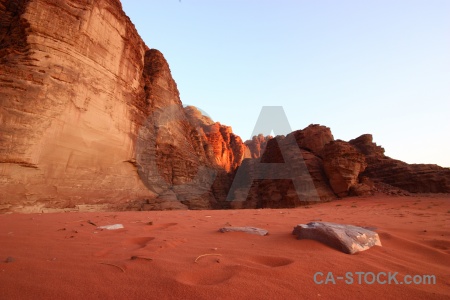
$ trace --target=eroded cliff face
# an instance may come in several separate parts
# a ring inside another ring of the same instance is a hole
[[[216,201],[211,189],[217,173],[221,169],[221,165],[216,164],[206,149],[210,146],[202,131],[197,129],[197,123],[190,119],[183,108],[176,84],[171,75],[170,68],[162,53],[157,50],[153,49],[146,52],[145,59],[144,76],[146,100],[149,105],[147,119],[139,131],[136,149],[136,164],[141,178],[148,188],[159,195],[156,199],[147,199],[144,208],[159,209],[177,209],[181,208],[206,209],[213,207]]]
[[[257,135],[259,136],[252,136],[254,137],[250,140],[245,141],[245,144],[247,148],[245,154],[245,158],[251,158],[255,159],[260,158],[263,154],[266,148],[268,141],[274,137],[272,136],[265,136],[261,134]]]
[[[234,178],[233,173],[241,164],[247,149],[240,137],[233,133],[231,127],[215,122],[210,118],[204,115],[196,107],[190,106],[183,108],[190,123],[194,126],[199,134],[202,143],[206,158],[211,166],[216,170],[214,180],[210,187],[214,199],[211,203],[211,208],[218,209],[223,209],[230,208],[230,202],[226,200],[231,185]]]
[[[142,185],[134,165],[128,162],[135,156],[135,140],[139,129],[144,120],[148,104],[145,100],[142,77],[146,47],[128,18],[123,12],[119,0],[82,1],[64,0],[38,0],[18,1],[2,1],[0,7],[0,86],[1,117],[0,122],[0,183],[1,187],[0,204],[2,209],[39,211],[43,207],[71,207],[83,203],[122,203],[139,196],[151,197],[155,194]]]
[[[169,66],[162,53],[154,49],[148,49],[123,11],[119,0],[82,1],[68,0],[53,0],[5,1],[0,1],[0,87],[1,115],[0,122],[0,211],[40,211],[49,208],[76,208],[82,205],[107,205],[116,209],[206,209],[218,206],[216,199],[218,194],[225,194],[228,184],[220,180],[241,163],[244,147],[240,138],[232,133],[231,128],[214,122],[207,124],[201,114],[195,119],[183,109],[176,83],[172,78]]]
[[[192,106],[187,106],[185,109],[186,115],[190,123],[194,126],[204,142],[206,155],[210,162],[218,167],[228,173],[233,172],[241,163],[244,157],[246,148],[245,145],[240,137],[233,133],[231,126],[222,125],[221,123],[212,121],[209,117],[205,116],[196,108]]]

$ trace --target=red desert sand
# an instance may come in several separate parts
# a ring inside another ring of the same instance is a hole
[[[107,212],[36,214],[0,214],[0,299],[247,299],[450,299],[450,195],[423,195],[411,197],[378,196],[365,198],[352,198],[293,209],[280,209],[197,211]],[[297,240],[291,233],[295,224],[322,221],[373,227],[379,234],[382,245],[354,255],[347,255],[313,240]],[[231,225],[260,227],[269,230],[269,235],[261,236],[243,233],[219,233],[218,228]],[[400,284],[408,274],[418,282],[426,275],[435,275],[436,284]],[[124,228],[115,230],[100,230],[97,226],[123,224]],[[388,274],[397,273],[396,277],[389,282]],[[374,281],[373,275],[379,276],[380,282]]]

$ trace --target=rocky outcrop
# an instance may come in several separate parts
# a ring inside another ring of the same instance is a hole
[[[359,183],[359,175],[367,166],[364,155],[357,151],[353,146],[346,142],[338,140],[329,143],[324,147],[322,152],[324,169],[333,190],[338,196],[342,197],[347,196],[351,188]]]
[[[162,53],[157,50],[153,49],[146,52],[143,76],[146,99],[148,105],[148,116],[144,124],[140,128],[136,145],[136,163],[140,177],[149,189],[160,195],[165,194],[170,190],[172,195],[176,195],[177,200],[187,207],[193,209],[206,209],[211,208],[211,204],[215,202],[214,197],[210,189],[217,171],[217,166],[210,162],[205,151],[205,141],[202,135],[195,129],[195,124],[191,124],[183,109],[176,83],[172,78],[169,66]]]
[[[273,138],[272,136],[265,136],[261,134],[257,135],[259,136],[255,136],[250,140],[246,140],[245,144],[247,148],[245,154],[245,158],[255,158],[253,159],[259,158],[262,156],[269,140]]]
[[[330,128],[320,125],[312,124],[305,128],[306,129],[296,131],[293,133],[297,142],[299,147],[303,149],[311,152],[320,157],[321,152],[325,145],[335,140],[331,132]]]
[[[393,159],[384,155],[384,149],[374,143],[371,135],[366,134],[348,142],[366,156],[367,167],[361,175],[369,178],[376,183],[382,183],[414,193],[450,193],[450,169],[428,164],[408,164],[399,160]],[[404,194],[404,192],[396,191],[396,193]]]
[[[172,199],[168,209],[189,208],[211,208],[216,200],[211,189],[217,171],[224,164],[231,169],[239,162],[239,154],[227,160],[220,158],[221,165],[212,161],[208,151],[209,144],[189,121],[183,109],[177,88],[163,55],[157,50],[149,50],[122,9],[119,0],[80,1],[70,0],[11,0],[0,2],[0,187],[0,211],[39,211],[44,207],[64,208],[87,204],[109,204],[118,209],[122,206],[164,209],[166,200]],[[225,126],[218,126],[219,133],[227,145],[239,140]]]
[[[196,108],[192,106],[187,106],[185,109],[186,114],[191,124],[195,125],[197,130],[200,134],[204,142],[206,154],[211,163],[216,165],[221,169],[228,173],[233,172],[241,163],[244,157],[245,150],[245,146],[241,138],[233,133],[231,126],[222,125],[221,123],[212,121],[209,117],[205,116]]]
[[[324,171],[322,159],[317,155],[310,151],[299,147],[299,145],[308,145],[319,152],[321,142],[313,143],[307,133],[316,133],[322,130],[327,131],[326,127],[318,128],[311,126],[306,130],[296,131],[285,137],[279,136],[268,140],[265,151],[260,159],[245,159],[235,175],[240,173],[248,175],[244,177],[234,177],[235,189],[230,190],[232,208],[262,208],[266,207],[277,208],[286,208],[299,206],[320,201],[327,201],[337,198],[329,186],[328,180]],[[284,155],[290,160],[283,168],[268,169],[267,179],[261,179],[251,180],[258,177],[257,172],[261,164],[276,165],[286,163]],[[295,180],[297,185],[304,188],[296,189],[293,180]],[[245,187],[251,186],[249,192]],[[302,141],[303,137],[308,141]]]
[[[191,125],[194,126],[200,137],[206,157],[210,166],[212,166],[215,170],[213,181],[209,187],[214,199],[211,203],[211,208],[218,209],[225,209],[230,208],[230,204],[226,199],[233,180],[233,173],[242,162],[245,154],[246,148],[240,137],[236,135],[232,132],[231,127],[223,125],[202,114],[196,107],[188,106],[184,108],[187,117]]]
[[[349,143],[355,147],[358,151],[365,155],[367,160],[369,161],[373,158],[385,157],[384,152],[385,154],[385,149],[382,147],[373,142],[373,136],[370,134],[364,134],[357,138],[349,141]]]

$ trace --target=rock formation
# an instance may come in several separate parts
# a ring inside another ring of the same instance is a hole
[[[329,185],[328,180],[324,171],[322,159],[318,156],[324,145],[334,138],[333,137],[328,127],[316,125],[312,125],[302,130],[293,132],[286,137],[280,136],[268,140],[265,151],[260,158],[249,159],[245,159],[237,172],[248,174],[247,178],[241,179],[234,178],[234,180],[242,180],[236,184],[236,189],[230,191],[233,198],[231,205],[234,208],[260,208],[264,207],[281,208],[294,207],[318,201],[316,200],[327,201],[337,198]],[[260,163],[265,164],[278,164],[285,163],[284,154],[290,159],[294,159],[293,164],[280,169],[269,175],[275,179],[262,179],[254,180],[253,184],[248,181],[255,177],[255,171]],[[291,178],[297,181],[299,186],[307,186],[312,184],[311,189],[298,193]],[[307,166],[304,170],[300,169],[296,172],[291,171],[295,164]],[[251,185],[252,186],[249,192],[242,188]],[[310,152],[313,148],[317,153]],[[295,141],[292,145],[288,141]],[[317,142],[313,137],[318,137]]]
[[[214,167],[216,171],[214,181],[211,186],[211,191],[215,199],[211,203],[211,207],[215,209],[223,209],[230,208],[230,204],[226,199],[233,180],[233,173],[242,162],[245,154],[246,148],[240,137],[236,135],[232,132],[231,127],[223,125],[202,114],[196,107],[188,106],[184,108],[188,121],[194,126],[199,134],[202,141],[206,157],[210,165]]]
[[[117,208],[139,206],[156,209],[167,208],[166,202],[171,198],[171,208],[212,208],[216,199],[211,189],[216,173],[222,169],[231,170],[238,165],[243,154],[243,145],[228,127],[216,123],[205,138],[188,119],[182,106],[176,84],[171,76],[169,67],[162,54],[156,50],[149,50],[122,9],[119,0],[80,1],[68,0],[13,0],[0,2],[0,190],[0,211],[39,211],[44,207],[65,208],[85,204],[110,204]]]
[[[383,183],[414,193],[450,193],[450,169],[441,167],[436,165],[424,164],[410,164],[385,156],[383,148],[375,144],[370,134],[366,134],[348,142],[366,156],[367,167],[361,175],[371,179],[374,183]]]
[[[272,136],[266,136],[266,137],[261,134],[257,135],[259,136],[255,136],[250,140],[246,140],[245,144],[247,148],[245,154],[245,158],[255,158],[253,159],[259,158],[262,156],[269,140],[273,138]]]
[[[331,132],[330,128],[320,125],[312,124],[302,130],[294,131],[295,138],[297,142],[299,147],[303,149],[311,152],[320,157],[321,152],[325,145],[335,140]]]
[[[200,134],[205,142],[205,149],[208,159],[222,169],[229,173],[234,171],[241,163],[244,157],[245,150],[245,146],[241,138],[233,133],[230,126],[223,125],[218,122],[213,122],[208,116],[203,116],[199,110],[191,105],[185,108],[186,114],[190,122],[195,125],[197,130]]]
[[[329,128],[315,124],[284,137],[275,138],[258,136],[245,143],[229,127],[211,120],[192,107],[183,108],[177,87],[163,54],[146,46],[122,8],[119,0],[0,0],[0,211],[38,212],[46,208],[76,208],[84,205],[99,206],[115,209],[197,209],[243,207],[293,207],[319,198],[324,201],[349,194],[365,194],[373,191],[373,185],[387,184],[413,192],[450,192],[450,170],[432,165],[411,165],[386,157],[382,148],[373,143],[369,134],[348,142],[335,142]],[[248,195],[243,196],[239,184],[230,194],[240,201],[231,202],[226,200],[239,169],[250,175],[259,169],[257,163],[282,163],[286,157],[300,162],[284,170],[275,168],[269,172],[273,178],[256,180]],[[279,146],[286,146],[292,138],[300,149],[281,154]],[[291,177],[295,183],[306,188],[298,195],[292,182]]]
[[[348,196],[349,191],[351,187],[359,183],[358,179],[361,172],[366,168],[366,164],[364,155],[360,153],[349,143],[338,140],[337,141],[333,141],[325,145],[322,152],[324,167],[325,172],[328,178],[333,191],[340,197]]]
[[[140,127],[136,149],[136,162],[141,178],[148,188],[161,196],[171,190],[176,199],[191,209],[205,209],[210,208],[215,199],[210,190],[216,171],[216,166],[209,162],[204,149],[204,141],[200,133],[196,130],[195,125],[191,124],[184,111],[176,84],[171,75],[169,66],[163,56],[158,50],[153,49],[146,52],[143,77],[144,76],[146,100],[149,104],[147,121]],[[156,204],[160,199],[156,199]]]

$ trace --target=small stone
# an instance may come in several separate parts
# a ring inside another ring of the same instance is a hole
[[[220,228],[219,231],[223,233],[228,232],[244,232],[246,233],[259,235],[263,236],[268,235],[268,231],[267,230],[253,227],[223,227],[225,228]]]
[[[15,261],[16,260],[12,257],[7,257],[5,261],[5,263],[11,263]]]
[[[110,225],[100,226],[96,228],[98,229],[115,230],[119,229],[123,229],[125,227],[121,224],[112,224],[114,225]]]

